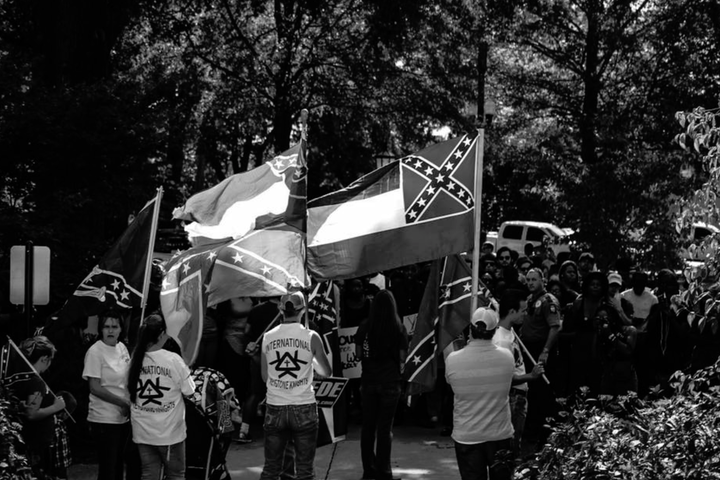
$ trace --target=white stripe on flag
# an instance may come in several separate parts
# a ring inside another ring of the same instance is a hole
[[[467,293],[450,300],[445,301],[440,304],[438,308],[442,308],[447,306],[455,304],[465,299],[470,298],[472,294],[471,293]]]
[[[289,190],[285,182],[280,179],[254,197],[237,201],[225,211],[218,225],[204,225],[194,222],[184,227],[191,238],[200,236],[213,239],[236,238],[241,238],[254,229],[256,218],[266,214],[281,215],[286,211],[289,197]]]
[[[398,188],[369,198],[346,202],[341,204],[310,208],[308,212],[308,246],[315,246],[333,243],[370,234],[401,228],[406,225],[405,218],[403,194],[402,189]]]
[[[422,370],[432,361],[435,356],[436,351],[437,350],[433,349],[433,354],[427,357],[416,369],[413,373],[408,379],[407,381],[408,383],[413,382],[413,381]],[[425,344],[424,340],[420,345]]]
[[[283,294],[287,294],[287,290],[286,286],[278,284],[278,283],[266,277],[262,274],[257,273],[247,269],[220,260],[216,260],[216,265],[220,265],[237,271],[262,281],[269,285],[273,286]],[[287,271],[282,271],[290,278],[294,278],[295,277],[290,277]]]

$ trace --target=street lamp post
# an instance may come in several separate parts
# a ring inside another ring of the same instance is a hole
[[[376,170],[391,163],[396,160],[397,160],[397,156],[393,153],[386,151],[375,156],[376,166]]]

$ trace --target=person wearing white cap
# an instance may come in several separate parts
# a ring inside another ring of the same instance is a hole
[[[513,450],[513,430],[509,401],[509,393],[514,373],[515,362],[510,351],[494,344],[492,340],[499,323],[498,313],[487,308],[479,308],[473,314],[470,326],[470,340],[464,349],[449,354],[446,360],[446,378],[454,393],[453,426],[452,437],[455,443],[455,449],[461,480],[484,478],[497,479],[511,479],[513,472],[512,453],[505,454],[500,452]]]
[[[328,376],[333,372],[319,335],[301,324],[302,315],[306,307],[305,296],[300,292],[295,292],[281,297],[279,308],[284,316],[282,323],[265,334],[262,341],[261,356],[261,375],[267,386],[266,407],[264,426],[264,445],[265,461],[260,480],[276,480],[282,474],[284,451],[291,440],[295,455],[296,480],[311,480],[315,478],[314,463],[318,430],[318,413],[313,386],[313,368],[322,376]]]

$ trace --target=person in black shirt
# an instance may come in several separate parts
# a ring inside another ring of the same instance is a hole
[[[392,429],[395,412],[402,390],[402,373],[408,349],[407,333],[398,315],[396,303],[392,293],[387,290],[381,290],[373,300],[369,318],[361,323],[356,334],[356,354],[362,363],[361,390],[363,415],[361,437],[361,453],[364,479],[392,480],[392,472],[390,463],[392,440]]]

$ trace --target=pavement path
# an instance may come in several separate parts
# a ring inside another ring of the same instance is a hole
[[[412,425],[401,425],[394,428],[392,463],[394,476],[407,480],[436,480],[455,479],[459,477],[452,440],[448,437],[441,437],[436,429],[423,428]],[[334,445],[330,445],[319,448],[316,453],[315,470],[317,480],[359,480],[362,475],[362,466],[360,456],[360,426],[351,424],[346,439]],[[233,480],[259,479],[264,460],[261,432],[252,429],[255,441],[249,444],[232,444],[227,456],[227,464]],[[75,464],[68,471],[68,480],[94,480],[96,476],[96,465]]]

